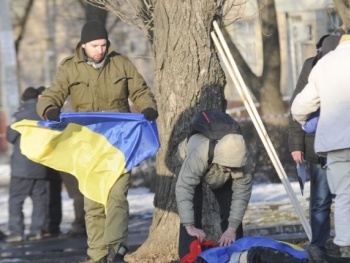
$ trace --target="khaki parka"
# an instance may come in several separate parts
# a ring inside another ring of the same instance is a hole
[[[96,69],[84,61],[81,44],[79,43],[73,55],[63,60],[53,81],[51,87],[44,92],[38,102],[37,107],[38,114],[43,118],[45,110],[52,105],[61,109],[68,96],[70,96],[72,109],[76,112],[99,112],[103,111],[116,112],[130,112],[129,102],[128,99],[134,104],[136,110],[140,112],[149,107],[157,110],[155,99],[150,89],[143,78],[129,59],[121,54],[116,53],[108,41],[106,59],[102,68]]]

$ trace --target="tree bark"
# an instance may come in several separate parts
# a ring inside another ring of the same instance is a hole
[[[155,92],[160,115],[157,122],[161,144],[161,148],[157,155],[157,184],[154,203],[155,210],[149,236],[146,242],[132,255],[127,259],[131,262],[170,262],[178,259],[178,233],[179,221],[175,196],[176,177],[182,165],[176,157],[177,146],[179,142],[185,138],[188,124],[194,113],[202,109],[224,109],[225,105],[224,93],[225,79],[224,73],[221,67],[210,36],[212,28],[212,22],[221,9],[221,1],[199,0],[186,0],[182,1],[155,1],[154,20]],[[215,210],[215,202],[209,196],[210,207],[205,205],[207,214]],[[212,225],[206,224],[208,228],[216,229],[217,218]],[[210,234],[216,230],[208,230]]]
[[[260,19],[261,17],[262,30],[263,52],[263,72],[261,78],[262,83],[260,97],[260,105],[262,114],[266,116],[271,116],[272,118],[267,118],[265,122],[272,124],[286,126],[287,124],[287,118],[273,118],[274,115],[286,113],[286,107],[285,107],[280,89],[281,69],[280,49],[279,40],[278,26],[276,14],[276,10],[274,0],[258,0],[259,10],[261,7]]]

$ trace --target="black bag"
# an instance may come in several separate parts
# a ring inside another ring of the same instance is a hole
[[[243,135],[242,134],[239,124],[226,113],[219,110],[204,110],[196,113],[192,119],[190,124],[187,138],[189,139],[193,135],[199,133],[210,139],[209,147],[208,160],[208,166],[212,163],[214,153],[214,149],[217,142],[226,135],[231,133]]]

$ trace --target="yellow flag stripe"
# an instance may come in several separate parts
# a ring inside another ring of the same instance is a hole
[[[21,133],[21,149],[22,153],[32,160],[53,168],[57,170],[66,172],[75,176],[79,182],[79,188],[84,195],[89,198],[106,206],[109,192],[111,188],[120,176],[126,172],[125,167],[126,162],[124,154],[119,150],[110,144],[104,136],[94,132],[83,126],[77,124],[71,123],[63,131],[59,131],[48,128],[38,127],[36,121],[25,120],[13,124],[11,127]]]

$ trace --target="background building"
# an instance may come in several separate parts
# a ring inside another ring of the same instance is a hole
[[[317,0],[301,0],[297,1],[283,0],[275,0],[279,33],[281,64],[281,91],[285,99],[289,100],[293,92],[300,72],[305,59],[316,54],[316,44],[321,37],[326,34],[336,34],[340,23],[332,4],[330,0],[321,1]],[[262,45],[260,23],[258,12],[258,8],[255,0],[249,0],[241,13],[241,18],[230,24],[228,27],[233,40],[251,69],[256,75],[260,75],[263,67],[262,58]],[[233,100],[238,98],[230,79],[227,88],[227,97]],[[240,12],[241,6],[231,11],[235,15]]]

